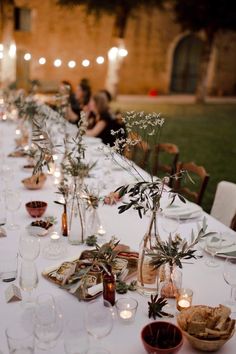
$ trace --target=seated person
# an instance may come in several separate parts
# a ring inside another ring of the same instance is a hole
[[[122,127],[117,123],[110,111],[109,102],[104,92],[99,92],[98,94],[94,95],[90,102],[90,109],[93,115],[94,113],[94,118],[92,118],[92,124],[89,118],[89,129],[87,129],[86,134],[88,136],[98,137],[101,138],[104,144],[108,144],[112,147],[117,137],[111,134],[111,130],[117,131]],[[90,116],[91,118],[91,113]]]
[[[80,119],[80,113],[82,110],[86,112],[88,109],[87,107],[90,100],[91,94],[91,88],[87,80],[83,78],[77,88],[76,92],[71,94],[69,100],[70,104],[67,110],[66,118],[69,122],[77,125]]]

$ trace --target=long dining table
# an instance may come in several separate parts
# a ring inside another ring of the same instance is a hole
[[[7,157],[15,148],[15,143],[17,122],[8,121],[0,121],[0,139],[1,159],[0,172],[2,193],[6,187],[17,189],[21,194],[21,207],[15,214],[15,221],[20,227],[13,231],[7,229],[7,223],[4,227],[7,232],[7,237],[0,237],[0,250],[6,252],[18,252],[18,242],[21,234],[27,232],[26,228],[33,220],[26,211],[25,203],[32,200],[39,200],[46,201],[48,205],[45,216],[52,216],[57,218],[58,222],[54,228],[60,233],[60,224],[62,208],[54,203],[56,190],[55,179],[54,175],[48,175],[47,180],[43,188],[35,191],[26,189],[22,183],[22,179],[30,176],[30,172],[26,172],[23,168],[26,162],[25,158]],[[193,306],[198,304],[214,306],[225,303],[230,294],[230,288],[224,280],[222,274],[224,262],[223,258],[218,259],[219,267],[210,267],[206,265],[206,259],[210,256],[202,250],[203,257],[198,259],[183,263],[183,287],[191,288],[193,292]],[[65,245],[65,251],[59,259],[48,259],[44,254],[43,250],[51,236],[40,237],[41,252],[36,261],[39,278],[39,282],[34,292],[34,296],[44,293],[51,293],[61,307],[65,329],[71,316],[80,317],[86,310],[87,303],[80,301],[74,296],[50,282],[42,276],[42,272],[49,267],[60,264],[64,261],[80,255],[82,251],[89,247],[85,245],[70,245],[66,237],[61,236],[61,240]],[[116,319],[111,332],[102,339],[103,346],[107,348],[111,354],[140,354],[145,353],[140,336],[142,328],[153,320],[148,318],[148,298],[130,290],[125,296],[117,294],[116,297],[132,297],[139,301],[135,321],[129,324],[124,324]],[[103,227],[106,231],[106,239],[109,240],[114,234],[121,243],[129,246],[133,250],[138,251],[139,244],[146,230],[149,219],[147,215],[140,219],[136,211],[131,209],[124,213],[118,214],[117,205],[106,205],[100,202],[98,211]],[[88,183],[99,186],[101,195],[105,195],[120,185],[133,181],[129,174],[105,158],[101,152],[95,151],[95,139],[90,138],[85,140],[88,147],[86,153],[89,161],[97,161]],[[20,301],[6,303],[5,292],[11,283],[7,283],[0,281],[0,349],[4,354],[8,352],[5,330],[16,317],[24,311]],[[200,217],[181,221],[178,230],[182,237],[190,240],[192,228],[196,233],[199,222],[206,216],[209,231],[227,233],[236,236],[234,232],[208,214],[203,211]],[[236,346],[236,336],[234,335],[217,353],[234,354]],[[63,333],[53,349],[44,352],[59,354],[64,354]],[[185,354],[197,353],[185,338],[180,353]],[[171,319],[163,319],[176,324],[176,316]],[[35,354],[43,353],[41,349],[35,348]],[[19,286],[18,277],[13,283]],[[24,298],[24,290],[21,294]]]

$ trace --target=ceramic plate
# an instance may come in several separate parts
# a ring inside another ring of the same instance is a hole
[[[178,217],[183,220],[186,219],[195,218],[200,216],[202,212],[202,208],[198,205],[194,203],[188,202],[186,204],[182,203],[181,205],[179,204],[174,204],[168,207],[164,208],[163,209],[163,213],[168,217]]]
[[[221,236],[223,237],[222,246],[220,250],[216,253],[216,256],[222,258],[235,258],[236,260],[236,241],[235,236],[225,233]],[[205,241],[201,241],[203,242],[200,242],[200,246],[204,249],[204,251],[210,254],[212,253],[207,249]]]

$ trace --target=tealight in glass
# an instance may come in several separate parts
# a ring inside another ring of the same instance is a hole
[[[124,323],[128,323],[133,322],[135,318],[138,305],[138,303],[135,299],[131,298],[121,298],[117,300],[115,305],[117,310],[117,314],[120,321]]]
[[[181,311],[190,307],[192,303],[193,292],[191,289],[181,288],[180,290],[179,288],[178,294],[176,298],[176,305],[178,310]]]

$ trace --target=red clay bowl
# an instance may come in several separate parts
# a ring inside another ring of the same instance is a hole
[[[143,345],[148,354],[173,354],[177,353],[180,349],[183,343],[183,338],[182,331],[178,327],[171,323],[163,321],[156,321],[148,324],[142,329],[141,333],[141,337]],[[152,340],[153,336],[159,338],[159,340]]]
[[[41,217],[45,212],[47,207],[47,203],[43,201],[32,201],[25,204],[27,210],[30,216],[35,218],[37,217]]]

